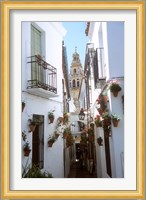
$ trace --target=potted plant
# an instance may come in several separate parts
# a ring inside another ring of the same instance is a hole
[[[23,100],[22,103],[22,113],[24,109],[26,104]]]
[[[101,121],[99,118],[95,118],[94,122],[95,122],[96,127],[101,127],[102,126]]]
[[[110,90],[113,94],[114,97],[117,97],[118,96],[118,92],[122,90],[121,89],[120,85],[116,82],[112,82],[110,85]]]
[[[100,103],[102,102],[107,103],[108,102],[108,98],[107,94],[101,94],[99,95]]]
[[[67,124],[69,120],[69,116],[67,112],[65,112],[63,116],[63,121],[65,125],[66,122]]]
[[[56,130],[54,133],[55,138],[56,140],[59,136],[59,134]]]
[[[120,118],[118,114],[117,116],[114,112],[114,114],[111,114],[111,117],[113,124],[114,127],[118,127],[118,122],[119,124]]]
[[[53,143],[57,140],[56,139],[54,135],[53,136],[49,136],[48,141],[48,147],[52,147]]]
[[[102,137],[98,137],[97,140],[97,144],[98,142],[99,146],[103,146],[103,141]]]
[[[103,125],[106,126],[110,126],[111,124],[111,118],[108,112],[105,112],[105,114],[104,112],[102,116],[103,120]]]
[[[36,122],[33,120],[29,119],[28,122],[29,120],[29,132],[34,132],[36,127]]]
[[[97,108],[99,115],[101,115],[105,112],[104,111],[101,107],[99,108]]]
[[[61,124],[63,121],[63,117],[58,117],[58,124]]]
[[[48,114],[49,124],[53,123],[54,121],[54,110],[50,111]]]
[[[24,145],[23,149],[24,153],[24,156],[28,157],[31,151],[30,146],[28,140]]]
[[[70,128],[65,128],[63,132],[63,138],[66,139],[68,135],[71,131],[70,132]]]
[[[74,139],[73,141],[73,137],[71,133],[69,133],[66,139],[66,146],[68,147],[72,145],[73,145]]]

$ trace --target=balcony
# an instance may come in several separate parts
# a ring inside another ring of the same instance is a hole
[[[28,93],[46,98],[48,99],[52,97],[57,97],[57,69],[51,65],[44,61],[40,55],[36,55],[34,56],[28,57],[28,62],[26,63],[30,64],[31,77],[30,80],[27,81],[27,89]]]

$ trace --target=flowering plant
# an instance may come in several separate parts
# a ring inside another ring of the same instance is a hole
[[[120,120],[120,116],[114,113],[115,114],[111,114],[112,121],[113,120],[118,120],[119,121]]]

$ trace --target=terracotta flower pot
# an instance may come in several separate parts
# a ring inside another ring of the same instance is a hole
[[[27,157],[28,157],[31,151],[30,149],[26,148],[23,149],[24,153],[24,156]]]
[[[102,110],[97,109],[100,115],[102,115],[104,111]]]
[[[101,127],[102,126],[101,123],[102,122],[96,123],[95,121],[96,127]]]
[[[103,142],[102,138],[98,137],[100,138],[97,138],[97,143],[100,145],[98,146],[103,146]]]
[[[49,116],[49,122],[50,124],[54,122],[54,116]]]
[[[34,132],[36,127],[36,125],[32,124],[30,124],[29,127],[29,132]]]
[[[106,103],[108,102],[108,96],[103,96],[103,100],[105,104]]]
[[[64,132],[63,134],[63,138],[66,139],[68,135],[68,133]]]
[[[48,142],[48,147],[52,147],[53,146],[53,142],[49,141]]]
[[[60,136],[59,135],[58,133],[55,133],[55,137],[56,139]]]
[[[114,97],[117,97],[118,95],[118,91],[114,91],[112,92]]]
[[[59,117],[58,120],[58,124],[61,124],[63,121],[63,117]]]
[[[114,127],[118,127],[119,120],[115,119],[112,120],[113,124]]]

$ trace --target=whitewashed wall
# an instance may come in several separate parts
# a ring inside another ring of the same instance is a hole
[[[57,123],[57,118],[63,114],[62,98],[62,80],[63,76],[62,71],[62,43],[63,37],[67,31],[62,27],[61,23],[49,22],[41,22],[35,23],[36,28],[38,26],[43,32],[44,41],[43,46],[43,55],[46,61],[47,62],[57,68],[57,91],[58,97],[53,98],[48,100],[44,98],[32,95],[27,93],[27,80],[30,79],[31,74],[30,73],[30,66],[27,62],[27,57],[31,55],[31,22],[23,22],[22,25],[22,100],[25,100],[26,106],[22,115],[22,131],[26,132],[29,142],[32,143],[32,133],[28,133],[28,119],[32,117],[33,114],[37,114],[44,115],[44,169],[50,172],[53,176],[58,178],[64,177],[64,170],[63,147],[63,140],[61,136],[58,139],[54,144],[52,148],[48,148],[47,142],[49,135],[53,134],[55,127]],[[55,110],[55,119],[53,124],[48,124],[48,112],[51,110]],[[25,167],[26,160],[22,154],[22,163]],[[31,163],[31,153],[29,163]],[[22,144],[23,146],[23,141]]]
[[[90,42],[94,44],[94,49],[104,47],[104,59],[106,70],[106,80],[116,77],[124,77],[124,22],[90,22],[89,35]],[[118,177],[120,178],[124,176],[123,168],[124,162],[124,116],[123,111],[122,98],[121,98],[124,93],[124,80],[120,79],[120,86],[122,87],[122,91],[119,92],[119,96],[117,98],[113,97],[109,90],[108,94],[110,103],[109,108],[111,114],[115,113],[119,115],[121,119],[117,128],[112,126],[112,136],[110,139],[111,162],[112,174],[113,177]],[[99,146],[96,142],[97,171],[98,177],[102,177],[107,178],[109,177],[106,171],[105,149],[104,146]],[[100,135],[103,139],[103,145],[104,143],[104,137],[102,128],[95,128],[96,140]],[[100,90],[93,90],[92,93],[92,104],[93,106],[100,92]],[[97,112],[94,108],[94,116],[96,116]]]

